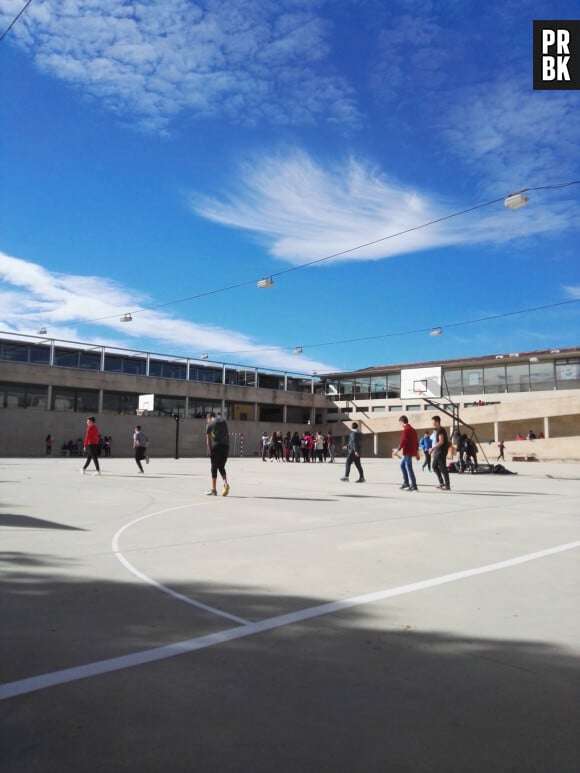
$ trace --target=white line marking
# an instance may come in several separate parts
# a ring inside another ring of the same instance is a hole
[[[68,683],[178,656],[315,618],[363,605],[431,588],[485,574],[503,570],[580,547],[580,540],[491,564],[389,589],[311,607],[246,625],[152,649],[32,677],[0,685],[0,700]]]
[[[169,595],[177,600],[184,602],[199,609],[224,618],[242,625],[248,625],[249,621],[190,598],[167,587],[144,574],[128,561],[119,549],[119,539],[123,532],[139,522],[163,514],[186,508],[200,506],[200,504],[191,504],[171,508],[146,515],[133,520],[118,530],[112,540],[112,550],[114,555],[129,572],[139,579],[151,585],[162,592]]]

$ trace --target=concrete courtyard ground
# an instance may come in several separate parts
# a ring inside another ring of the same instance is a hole
[[[572,464],[506,464],[519,475],[453,475],[451,493],[436,492],[434,475],[418,471],[419,492],[400,491],[398,466],[393,460],[364,460],[367,484],[341,483],[342,464],[296,465],[233,458],[228,465],[232,488],[229,497],[204,497],[209,481],[207,459],[153,459],[142,476],[129,459],[102,459],[103,477],[80,476],[78,459],[0,459],[0,644],[0,768],[3,773],[57,771],[331,772],[519,772],[574,773],[579,770],[580,624],[580,467]]]

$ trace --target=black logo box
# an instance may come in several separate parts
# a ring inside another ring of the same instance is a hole
[[[533,90],[580,90],[580,20],[533,20]],[[553,57],[553,60],[544,61],[545,57]]]

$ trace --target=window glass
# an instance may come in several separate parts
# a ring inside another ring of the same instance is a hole
[[[99,370],[101,365],[101,356],[100,352],[81,352],[79,355],[79,359],[78,366],[83,369],[95,370]]]
[[[400,397],[400,373],[393,373],[387,375],[387,397],[396,399]]]
[[[30,345],[30,357],[29,362],[37,364],[49,364],[50,360],[50,348],[48,345],[44,346],[40,345]]]
[[[138,395],[134,393],[129,393],[105,391],[103,394],[103,412],[121,414],[134,414],[138,407]]]
[[[508,392],[522,392],[530,390],[529,369],[529,363],[524,363],[520,364],[506,365],[507,383]]]
[[[28,362],[28,345],[26,344],[9,343],[3,342],[0,346],[0,359],[5,360],[24,362]]]
[[[538,391],[553,390],[555,387],[554,364],[551,360],[547,362],[530,363],[530,382],[532,391]]]
[[[506,390],[506,376],[505,365],[495,365],[493,366],[486,366],[484,369],[484,389],[485,393],[504,393]]]
[[[483,372],[483,368],[463,368],[463,394],[478,394],[483,393],[484,389]]]
[[[76,368],[78,365],[78,352],[56,347],[54,351],[54,366]]]
[[[463,389],[462,382],[462,369],[451,369],[449,370],[444,370],[442,376],[442,388],[444,395],[445,393],[452,395],[462,394]]]
[[[580,359],[576,358],[563,361],[560,360],[556,361],[556,371],[557,389],[575,389],[580,388]]]

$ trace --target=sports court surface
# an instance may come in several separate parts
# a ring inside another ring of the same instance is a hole
[[[140,476],[132,459],[102,459],[103,477],[80,476],[78,459],[0,459],[1,618],[0,685],[0,768],[3,772],[80,771],[358,772],[488,771],[577,773],[580,759],[579,703],[580,691],[580,466],[573,464],[507,464],[519,475],[452,475],[453,492],[436,492],[434,475],[418,471],[419,492],[400,491],[398,465],[393,460],[363,460],[368,483],[340,483],[343,465],[263,463],[258,458],[229,460],[231,492],[228,497],[204,497],[209,484],[207,459],[154,459]]]

